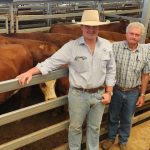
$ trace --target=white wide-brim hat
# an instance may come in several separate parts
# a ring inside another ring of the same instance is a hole
[[[82,25],[94,26],[98,26],[104,24],[108,24],[108,22],[101,22],[99,18],[99,14],[98,10],[84,10],[82,17],[81,22],[76,23]]]

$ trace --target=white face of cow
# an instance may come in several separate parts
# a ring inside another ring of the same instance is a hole
[[[53,99],[57,97],[55,91],[55,86],[56,80],[53,80],[40,84],[40,87],[45,97],[46,102],[48,100],[49,100]]]

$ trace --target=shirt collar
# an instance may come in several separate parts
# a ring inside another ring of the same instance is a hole
[[[130,50],[130,47],[129,49],[127,41],[124,41],[124,49]],[[140,44],[138,44],[137,48],[133,51],[138,52],[139,52],[140,48]]]
[[[82,35],[79,39],[79,45],[86,45],[85,41],[83,36]],[[97,37],[97,43],[100,43],[100,39],[101,38]]]

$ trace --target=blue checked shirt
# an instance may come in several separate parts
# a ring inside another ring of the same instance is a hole
[[[141,74],[144,73],[150,73],[150,51],[146,45],[144,44],[138,44],[136,51],[132,52],[129,48],[126,41],[120,41],[122,42],[117,42],[113,43],[113,49],[115,57],[116,63],[116,85],[117,85],[123,88],[132,88],[140,85],[141,83]]]
[[[94,54],[92,55],[88,46],[85,42],[83,37],[71,41],[67,43],[60,49],[51,57],[47,59],[43,62],[38,64],[37,65],[36,67],[40,70],[42,74],[47,74],[49,70],[50,71],[54,70],[64,64],[68,64],[69,70],[69,77],[70,85],[74,87],[90,89],[91,88],[95,88],[100,86],[104,84],[104,83],[108,86],[114,86],[115,84],[116,66],[114,57],[112,49],[112,44],[108,41],[102,38],[98,37],[97,40],[95,48]]]

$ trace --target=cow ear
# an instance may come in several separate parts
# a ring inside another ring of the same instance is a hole
[[[40,49],[44,49],[44,44],[42,44],[38,47],[40,47]]]

